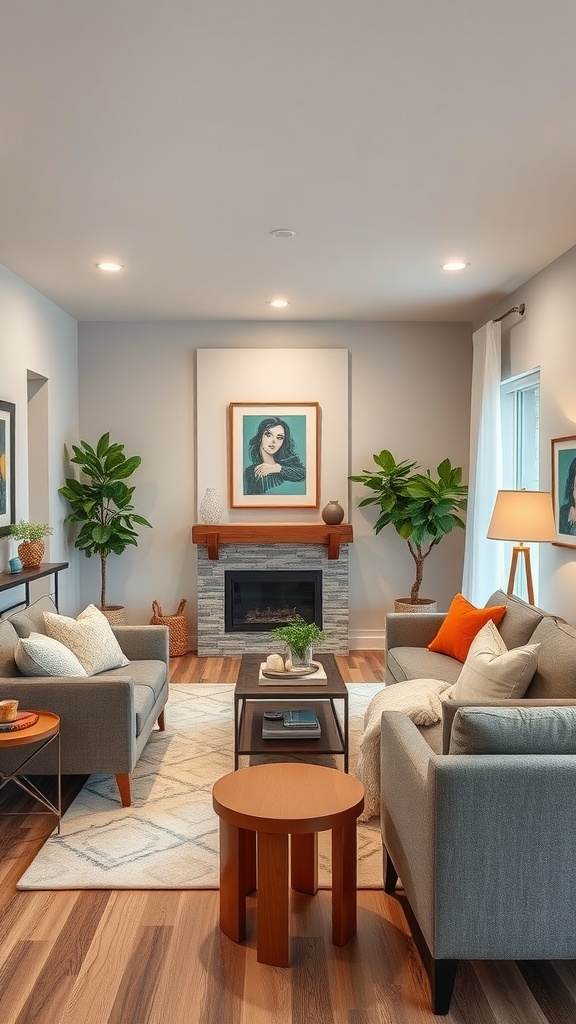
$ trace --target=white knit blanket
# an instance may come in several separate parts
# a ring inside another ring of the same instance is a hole
[[[393,710],[403,712],[417,725],[432,725],[442,718],[442,699],[447,697],[452,688],[446,681],[434,679],[424,678],[395,684],[384,688],[373,697],[365,713],[364,722],[364,731],[360,744],[357,774],[365,789],[365,807],[360,820],[366,821],[380,812],[380,749],[381,715],[384,710]]]

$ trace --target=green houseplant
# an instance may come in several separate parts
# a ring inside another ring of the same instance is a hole
[[[417,471],[417,463],[407,461],[397,462],[389,450],[383,450],[377,455],[372,455],[377,468],[349,478],[353,481],[361,483],[375,493],[359,502],[359,507],[377,505],[381,509],[374,527],[377,535],[387,524],[392,524],[400,536],[406,541],[416,567],[416,574],[409,598],[399,600],[415,606],[427,603],[419,596],[423,575],[424,562],[435,546],[456,527],[464,528],[464,523],[457,512],[466,510],[468,487],[461,483],[462,468],[452,467],[449,459],[443,460],[437,468],[437,478],[433,478],[429,470],[425,474]]]
[[[107,610],[106,579],[106,561],[111,552],[120,556],[129,545],[137,546],[139,538],[134,525],[150,527],[149,521],[134,512],[132,498],[135,488],[124,483],[141,464],[141,458],[137,456],[125,457],[123,444],[110,443],[108,431],[99,439],[95,448],[84,441],[72,446],[74,454],[70,461],[81,468],[84,479],[78,480],[69,478],[59,492],[71,505],[72,511],[63,521],[78,524],[80,528],[74,544],[88,557],[95,555],[100,558],[101,578],[100,607]]]
[[[40,523],[32,523],[21,520],[10,526],[10,534],[15,540],[20,542],[18,546],[18,555],[24,568],[38,568],[42,562],[44,556],[45,546],[42,538],[53,534],[53,530],[48,524]]]
[[[290,648],[292,664],[310,665],[311,649],[313,645],[318,643],[326,638],[326,634],[314,623],[308,623],[300,615],[296,615],[285,625],[271,630],[273,636],[286,644]]]

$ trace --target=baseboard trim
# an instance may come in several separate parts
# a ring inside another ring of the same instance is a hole
[[[352,630],[349,635],[349,646],[350,650],[385,650],[385,630]]]

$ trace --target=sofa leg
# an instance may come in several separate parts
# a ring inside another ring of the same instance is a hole
[[[394,894],[396,883],[398,879],[398,875],[395,869],[391,859],[385,847],[383,847],[384,869],[384,891],[389,894]]]
[[[445,1015],[449,1013],[450,1004],[454,987],[458,964],[458,960],[446,959],[432,959],[430,977],[432,992],[433,1013],[439,1015]]]
[[[158,726],[160,731],[165,731],[165,709],[163,709],[159,716],[157,720]]]
[[[129,773],[120,773],[115,775],[116,780],[121,799],[122,804],[125,808],[131,806],[131,777]]]

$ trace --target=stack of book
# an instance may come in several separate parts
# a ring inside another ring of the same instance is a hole
[[[319,721],[316,712],[310,709],[300,708],[278,713],[280,717],[267,718],[265,713],[263,718],[262,733],[263,739],[309,739],[320,738],[321,730]]]

